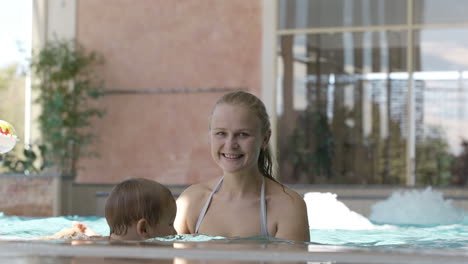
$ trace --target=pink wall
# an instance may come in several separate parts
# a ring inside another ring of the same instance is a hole
[[[261,13],[261,0],[241,0],[231,1],[209,0],[79,0],[77,4],[77,39],[82,45],[103,55],[106,61],[99,74],[105,81],[108,90],[152,91],[189,89],[194,90],[220,88],[245,88],[259,96],[261,88]],[[95,123],[94,129],[101,139],[93,146],[100,154],[100,158],[83,160],[77,182],[116,182],[128,177],[149,177],[166,184],[188,184],[220,175],[220,171],[212,161],[209,151],[208,120],[212,104],[223,92],[124,94],[108,94],[101,101],[107,113],[103,119]]]
[[[6,215],[29,216],[35,216],[39,217],[50,216],[53,214],[53,201],[55,193],[53,186],[53,177],[36,177],[21,175],[12,175],[10,176],[0,176],[0,201],[2,201],[0,205],[0,212],[2,212]]]

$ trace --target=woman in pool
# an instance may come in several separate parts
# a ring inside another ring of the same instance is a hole
[[[294,191],[281,184],[272,177],[273,158],[270,151],[269,142],[271,132],[269,118],[263,102],[255,96],[246,92],[238,91],[225,94],[215,103],[210,120],[210,131],[211,153],[213,159],[223,172],[222,177],[206,182],[190,186],[180,196],[177,201],[177,215],[175,221],[175,228],[179,234],[194,234],[201,233],[215,236],[240,237],[267,236],[291,240],[309,242],[309,232],[307,212],[305,203],[302,197]]]

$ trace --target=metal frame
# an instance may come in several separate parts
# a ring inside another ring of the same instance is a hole
[[[262,34],[262,74],[261,78],[262,98],[265,104],[270,117],[271,127],[272,134],[270,138],[270,144],[274,161],[276,159],[278,147],[277,136],[277,89],[276,85],[277,67],[277,60],[276,56],[277,52],[277,26],[278,16],[277,18],[278,6],[277,1],[266,0],[262,0],[263,13],[262,16],[262,23],[263,27]],[[273,169],[273,175],[275,178],[278,176],[277,165]]]

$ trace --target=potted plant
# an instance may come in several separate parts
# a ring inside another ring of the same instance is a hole
[[[103,96],[103,82],[95,77],[95,67],[102,63],[102,58],[92,51],[87,51],[74,41],[64,40],[55,40],[45,44],[43,48],[33,55],[31,63],[31,70],[37,80],[37,85],[33,86],[39,90],[36,102],[42,107],[38,122],[44,148],[43,155],[47,166],[53,166],[60,175],[75,177],[78,169],[77,164],[81,157],[97,154],[90,152],[87,148],[96,137],[89,129],[93,118],[102,118],[104,111],[92,102]]]

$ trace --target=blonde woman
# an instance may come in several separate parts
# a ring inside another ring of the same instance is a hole
[[[213,160],[223,170],[223,175],[217,179],[193,185],[186,189],[177,200],[177,215],[174,224],[178,234],[194,234],[201,233],[214,236],[235,237],[251,237],[256,236],[273,237],[304,242],[309,242],[309,232],[307,212],[305,202],[299,194],[283,185],[272,177],[273,158],[270,151],[269,144],[271,133],[269,118],[264,105],[260,99],[249,93],[241,91],[236,91],[224,95],[215,103],[210,120],[210,131],[211,153]]]

